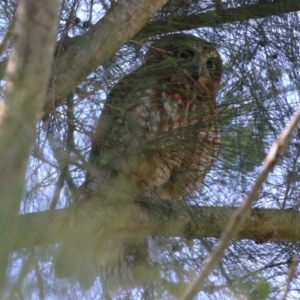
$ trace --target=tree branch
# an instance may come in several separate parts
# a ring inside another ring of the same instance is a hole
[[[229,23],[240,22],[244,21],[270,17],[273,16],[278,16],[287,13],[295,12],[300,10],[300,2],[297,0],[278,0],[273,2],[265,1],[259,1],[255,4],[249,5],[243,5],[239,7],[224,9],[225,10],[207,12],[207,13],[188,15],[190,16],[173,16],[172,19],[168,18],[161,20],[155,21],[146,26],[138,35],[138,39],[143,39],[148,38],[156,34],[162,34],[179,31],[188,30],[204,27],[217,27],[223,24]]]
[[[44,113],[51,111],[57,105],[61,104],[64,99],[92,72],[100,65],[106,61],[124,44],[141,30],[149,21],[153,16],[168,0],[157,0],[153,1],[143,0],[133,0],[129,1],[123,0],[115,3],[105,16],[105,17],[96,23],[87,34],[84,34],[73,39],[73,45],[66,50],[55,62],[53,76],[48,92],[48,101],[44,109]]]
[[[14,246],[15,250],[27,247],[47,245],[63,241],[70,236],[74,236],[74,232],[78,232],[77,236],[87,236],[103,238],[141,238],[153,235],[169,237],[198,238],[212,237],[219,238],[224,228],[229,222],[236,209],[235,207],[210,207],[206,206],[196,207],[190,207],[184,203],[176,204],[169,217],[163,210],[150,211],[134,204],[122,208],[122,216],[115,210],[109,208],[105,209],[84,204],[79,210],[66,209],[18,215],[17,237]],[[243,230],[238,233],[236,239],[250,239],[261,243],[271,241],[300,241],[300,213],[292,210],[253,209],[247,219]]]
[[[9,255],[14,238],[17,217],[25,182],[25,174],[32,145],[34,141],[37,121],[40,117],[43,107],[51,69],[51,64],[54,51],[55,40],[58,22],[59,1],[46,0],[42,1],[28,0],[20,0],[16,15],[16,22],[14,28],[14,37],[12,51],[7,65],[6,74],[7,79],[4,99],[1,103],[0,108],[0,193],[1,204],[0,211],[0,294],[3,290]]]

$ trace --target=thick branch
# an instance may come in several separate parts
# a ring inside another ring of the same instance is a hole
[[[1,201],[0,207],[0,291],[4,285],[4,280],[10,249],[14,239],[15,224],[25,183],[25,174],[28,163],[30,151],[34,141],[37,122],[41,115],[51,71],[51,64],[54,51],[56,33],[58,22],[59,1],[47,0],[42,1],[28,0],[19,1],[14,29],[14,35],[12,51],[8,63],[6,71],[6,83],[4,101],[1,102],[0,111],[0,196]]]
[[[116,211],[109,208],[103,209],[86,206],[77,211],[69,209],[50,211],[20,215],[18,221],[18,238],[14,246],[15,250],[25,247],[40,245],[46,245],[59,242],[78,232],[77,236],[86,236],[106,238],[119,237],[146,237],[152,235],[171,237],[200,238],[211,237],[219,238],[224,227],[226,227],[236,208],[232,207],[190,207],[183,203],[175,206],[168,217],[163,210],[157,210],[153,213],[146,209],[142,209],[139,205],[126,206],[122,211],[122,216]],[[250,239],[261,243],[269,241],[300,241],[300,213],[292,210],[253,209],[250,216],[246,221],[244,229],[237,235],[236,239]]]
[[[135,35],[145,26],[153,16],[168,0],[157,0],[153,1],[143,0],[123,0],[116,2],[103,19],[93,26],[89,33],[85,34],[74,39],[73,46],[68,49],[62,56],[58,58],[55,64],[54,72],[48,93],[48,101],[43,111],[46,113],[52,110],[54,105],[58,105],[92,72],[100,65],[106,61],[125,43]]]
[[[147,38],[156,34],[161,34],[179,31],[188,30],[204,27],[217,27],[223,24],[230,23],[239,22],[269,17],[272,16],[278,16],[287,13],[296,12],[300,10],[300,2],[297,0],[275,0],[272,2],[264,1],[260,1],[252,5],[243,5],[239,7],[226,9],[218,11],[213,11],[205,13],[186,16],[175,16],[169,19],[155,21],[148,25],[139,33],[138,38],[140,39]]]

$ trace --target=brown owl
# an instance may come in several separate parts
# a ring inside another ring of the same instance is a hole
[[[143,199],[150,199],[157,202],[165,200],[174,201],[185,200],[200,189],[206,175],[215,161],[219,151],[219,128],[217,120],[216,97],[220,83],[222,71],[222,62],[219,54],[213,45],[194,36],[186,34],[173,34],[159,38],[148,48],[143,65],[120,81],[113,89],[108,97],[93,136],[88,170],[84,187],[87,200],[91,195],[94,201],[99,201],[102,205],[109,204],[117,209],[128,202]],[[128,286],[128,282],[132,282],[132,286],[136,286],[136,282],[146,282],[134,266],[146,261],[151,265],[151,252],[156,252],[154,242],[144,241],[109,240],[102,243],[107,245],[98,253],[106,253],[118,249],[114,266],[111,260],[109,267],[106,258],[90,259],[89,266],[103,275],[105,267],[112,276],[110,280],[115,280],[115,285]],[[78,276],[79,280],[85,278],[88,287],[95,278],[87,273]],[[82,259],[81,273],[87,269],[86,259]],[[106,280],[107,276],[102,276],[102,280]]]

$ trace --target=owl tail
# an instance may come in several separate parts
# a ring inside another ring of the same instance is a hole
[[[160,269],[158,262],[159,246],[153,238],[150,238],[132,242],[125,241],[107,240],[100,244],[94,245],[90,243],[78,243],[74,238],[74,242],[66,243],[59,248],[54,260],[54,265],[56,277],[62,279],[67,279],[72,283],[79,283],[82,290],[87,290],[91,288],[97,279],[99,280],[107,292],[114,293],[123,290],[129,291],[135,288],[142,287],[146,287],[159,277]]]
[[[153,247],[155,246],[152,238],[148,238],[147,240],[140,241],[134,248],[131,246],[127,253],[117,262],[113,262],[103,267],[101,274],[101,278],[108,291],[115,292],[122,290],[130,291],[135,288],[149,286],[155,279],[159,277],[159,266],[157,263],[157,259]]]

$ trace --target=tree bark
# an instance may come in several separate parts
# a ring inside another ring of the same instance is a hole
[[[70,236],[74,236],[74,232],[78,232],[77,236],[89,236],[93,239],[97,236],[101,238],[133,238],[139,238],[151,236],[180,237],[191,239],[197,239],[211,237],[219,238],[223,230],[229,222],[236,209],[235,207],[223,207],[195,206],[191,207],[183,203],[174,205],[170,210],[159,209],[152,211],[143,208],[139,205],[128,205],[122,211],[122,217],[117,211],[86,205],[77,210],[67,209],[34,213],[19,215],[17,228],[18,238],[13,246],[14,250],[40,245],[44,246],[62,241]],[[236,240],[247,239],[261,243],[273,241],[283,241],[300,242],[300,212],[292,210],[258,209],[253,209],[245,222],[244,229],[238,233]]]
[[[259,19],[274,16],[279,16],[288,13],[300,11],[300,2],[297,0],[276,0],[272,1],[259,1],[255,4],[249,5],[242,5],[238,7],[208,12],[200,14],[194,14],[187,16],[174,15],[171,19],[159,20],[152,22],[144,28],[138,35],[138,39],[143,39],[159,34],[164,34],[172,32],[195,29],[197,28],[208,27],[212,28],[217,27],[223,24]]]
[[[75,38],[72,46],[68,48],[66,52],[55,61],[53,74],[48,93],[46,106],[44,108],[44,114],[48,113],[57,105],[61,104],[68,95],[92,72],[100,65],[106,61],[125,43],[140,31],[150,20],[153,16],[168,0],[157,0],[153,1],[145,0],[134,0],[128,1],[124,0],[116,2],[108,12],[105,17],[96,23],[87,34],[82,35]]]
[[[0,294],[3,289],[10,250],[13,242],[19,208],[25,183],[25,174],[28,163],[30,151],[34,141],[37,122],[41,115],[49,80],[58,22],[59,1],[47,0],[42,1],[28,0],[20,0],[17,11],[12,51],[7,66],[5,95],[0,107],[0,192],[0,290]]]

